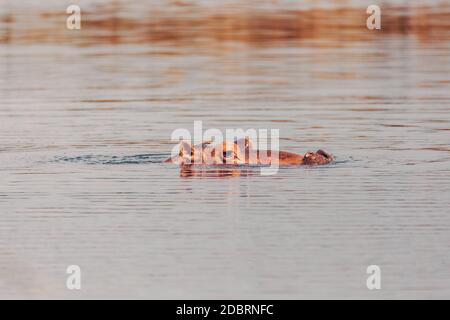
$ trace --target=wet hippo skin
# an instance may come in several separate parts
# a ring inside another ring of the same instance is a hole
[[[236,140],[233,142],[225,142],[215,145],[210,142],[206,142],[195,146],[187,142],[181,141],[178,154],[166,160],[165,163],[173,163],[183,165],[197,164],[216,165],[224,164],[247,165],[265,165],[277,163],[284,166],[313,165],[324,165],[333,161],[333,156],[322,150],[315,152],[308,152],[303,155],[286,151],[260,150],[255,150],[252,146],[252,142],[247,138],[244,140]]]

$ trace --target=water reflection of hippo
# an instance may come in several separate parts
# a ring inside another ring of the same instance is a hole
[[[332,155],[322,150],[315,152],[308,152],[303,155],[284,151],[258,150],[254,149],[252,142],[249,138],[245,138],[232,141],[226,141],[215,145],[208,141],[195,146],[185,141],[180,142],[178,154],[166,160],[165,163],[173,163],[182,165],[195,164],[218,165],[224,164],[247,165],[263,165],[276,164],[289,166],[302,165],[322,165],[330,163],[333,159]]]

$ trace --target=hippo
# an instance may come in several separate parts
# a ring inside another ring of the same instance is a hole
[[[333,161],[333,156],[325,151],[321,150],[314,152],[308,152],[303,155],[285,151],[262,150],[254,149],[252,141],[248,137],[231,141],[227,140],[217,144],[208,141],[195,145],[185,141],[181,141],[178,154],[165,160],[164,163],[171,163],[183,165],[203,164],[210,165],[261,165],[278,164],[282,166],[293,166],[306,165],[311,166],[328,164]]]

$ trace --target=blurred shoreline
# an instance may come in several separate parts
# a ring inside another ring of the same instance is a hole
[[[313,8],[302,10],[281,8],[277,10],[253,9],[225,6],[204,7],[193,5],[176,5],[177,11],[169,6],[147,8],[126,7],[113,3],[106,6],[93,7],[82,11],[82,30],[78,31],[67,30],[65,24],[68,15],[63,11],[17,12],[7,11],[0,15],[0,44],[70,44],[80,46],[94,46],[98,44],[137,44],[156,43],[189,46],[204,42],[237,42],[252,45],[276,46],[278,42],[311,40],[333,40],[345,42],[372,41],[383,35],[415,36],[420,42],[439,41],[448,41],[450,37],[450,5],[446,4],[430,6],[400,7],[382,6],[382,30],[368,30],[366,26],[367,16],[365,7],[331,8]]]

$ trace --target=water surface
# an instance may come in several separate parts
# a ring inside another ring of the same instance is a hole
[[[450,49],[447,13],[431,0],[429,9],[407,8],[408,23],[389,13],[385,29],[377,34],[365,29],[365,1],[351,1],[344,12],[355,19],[344,21],[342,29],[326,26],[327,16],[335,17],[335,5],[319,5],[317,11],[303,13],[307,17],[321,16],[313,27],[309,19],[295,25],[289,1],[271,4],[270,11],[258,11],[264,24],[244,24],[250,9],[236,1],[230,7],[212,6],[198,0],[201,10],[157,1],[151,11],[143,0],[129,8],[124,2],[95,1],[95,5],[86,4],[87,20],[77,35],[58,25],[65,24],[65,6],[52,1],[37,7],[2,2],[0,44],[0,298],[444,298],[450,297],[450,130],[449,95]],[[276,176],[262,176],[251,168],[180,171],[179,167],[160,163],[174,147],[169,136],[175,128],[193,129],[193,120],[202,120],[204,128],[279,128],[282,149],[300,153],[321,148],[334,154],[337,162],[325,167],[282,168]],[[82,290],[76,292],[65,289],[67,265],[78,264],[82,270]],[[382,268],[382,291],[369,291],[366,287],[366,268],[373,263]],[[433,17],[424,22],[422,10]],[[217,23],[217,13],[228,18]],[[422,28],[414,27],[417,20],[423,21]]]

